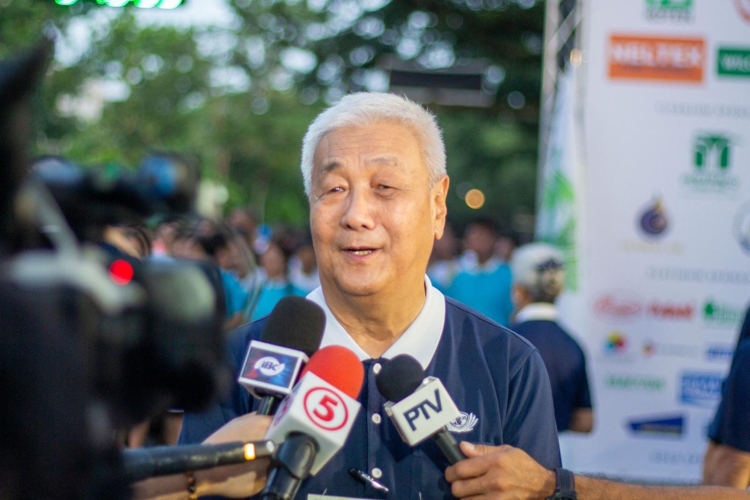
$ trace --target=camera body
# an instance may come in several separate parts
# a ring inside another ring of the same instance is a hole
[[[119,498],[128,497],[114,435],[166,408],[196,410],[208,404],[232,380],[224,358],[223,295],[219,270],[210,264],[169,260],[140,260],[105,251],[99,243],[106,226],[139,222],[157,214],[186,214],[192,209],[199,177],[197,166],[173,154],[155,153],[146,157],[137,170],[83,168],[61,158],[45,157],[32,166],[27,153],[31,135],[31,96],[51,57],[52,45],[46,42],[26,56],[0,63],[0,244],[0,322],[4,349],[0,349],[0,369],[4,386],[0,411],[0,498]]]

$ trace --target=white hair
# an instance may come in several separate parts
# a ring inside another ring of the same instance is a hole
[[[552,302],[556,296],[562,292],[564,285],[564,257],[562,252],[556,247],[543,243],[530,243],[522,246],[515,251],[512,258],[511,267],[512,278],[514,283],[523,286],[529,293],[535,302]]]
[[[313,162],[316,149],[323,137],[331,131],[345,127],[360,127],[381,121],[394,122],[409,128],[416,136],[419,142],[423,161],[429,172],[430,186],[434,186],[441,177],[446,174],[446,155],[441,131],[433,114],[418,104],[396,94],[360,92],[348,95],[316,117],[309,127],[303,140],[301,166],[305,190],[309,198],[311,193]]]

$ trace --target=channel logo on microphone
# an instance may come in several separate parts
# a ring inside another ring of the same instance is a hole
[[[284,395],[289,394],[302,364],[309,360],[302,352],[276,345],[254,340],[250,345],[238,382],[254,394],[259,390],[263,390]]]
[[[361,406],[356,400],[312,372],[306,372],[291,393],[283,402],[271,423],[265,438],[278,444],[284,441],[290,433],[300,432],[313,436],[319,448],[311,472],[314,476],[327,461],[344,445]]]
[[[413,447],[428,438],[461,416],[460,412],[439,379],[434,377],[427,377],[420,387],[410,395],[396,403],[388,402],[384,407],[389,417],[393,420],[403,440]]]

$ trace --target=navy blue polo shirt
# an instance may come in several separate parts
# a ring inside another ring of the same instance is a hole
[[[535,348],[524,339],[465,306],[450,299],[443,299],[442,294],[433,289],[444,302],[443,334],[424,331],[419,335],[437,335],[434,351],[426,367],[427,374],[440,378],[463,415],[450,425],[457,439],[494,445],[509,444],[523,449],[546,468],[555,468],[561,465],[551,392],[543,361]],[[362,406],[346,444],[317,475],[304,481],[297,498],[305,500],[308,494],[323,494],[359,498],[381,498],[377,492],[352,478],[347,470],[354,467],[374,475],[391,490],[391,498],[413,498],[432,499],[451,499],[450,486],[444,479],[444,471],[448,464],[435,443],[429,440],[414,448],[404,443],[383,409],[385,401],[376,388],[375,379],[383,359],[363,359],[366,376],[358,399]],[[241,386],[235,384],[229,397],[201,413],[186,413],[180,438],[180,444],[199,443],[232,418],[254,411],[255,401]],[[249,341],[259,338],[266,320],[261,319],[234,332],[228,347],[234,370],[239,372]]]
[[[744,341],[736,351],[729,374],[722,387],[722,396],[714,420],[710,426],[708,434],[713,441],[746,452],[750,452],[750,341]]]
[[[553,396],[557,429],[562,432],[569,428],[572,414],[578,408],[592,408],[590,392],[586,369],[586,362],[584,354],[578,343],[553,319],[556,313],[552,304],[533,304],[521,310],[516,318],[524,320],[511,327],[514,331],[528,340],[538,349],[548,372]]]

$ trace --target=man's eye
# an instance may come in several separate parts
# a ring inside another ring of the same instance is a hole
[[[378,189],[383,190],[387,190],[394,189],[393,186],[386,185],[384,184],[380,184],[379,186],[378,184]]]
[[[327,191],[330,193],[334,193],[343,192],[343,188],[339,186],[338,186],[331,188]]]

